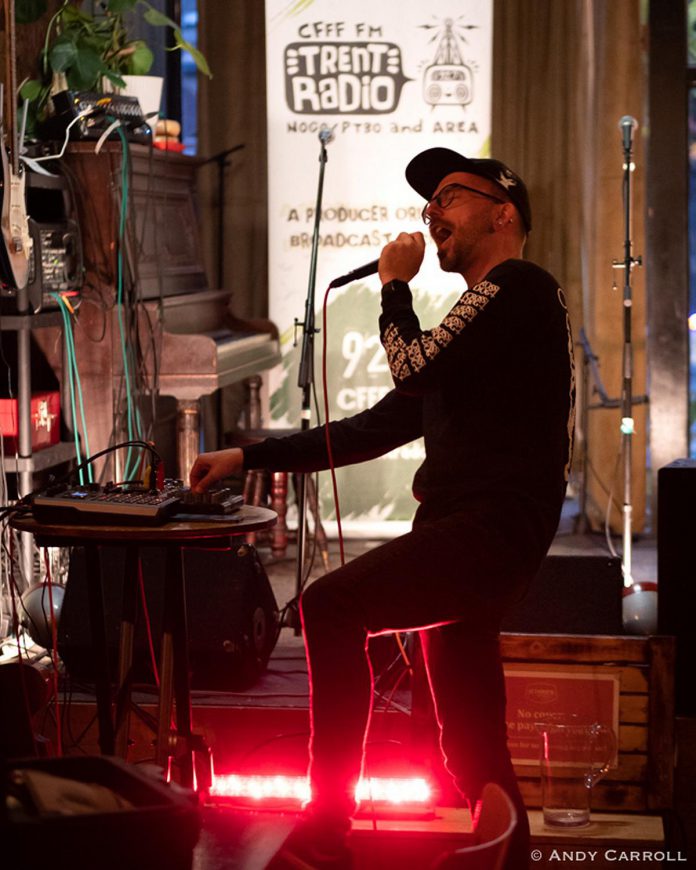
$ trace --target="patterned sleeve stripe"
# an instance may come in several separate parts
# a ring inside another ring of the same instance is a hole
[[[433,329],[421,332],[409,342],[405,341],[393,323],[387,327],[382,340],[392,376],[398,381],[402,381],[419,372],[441,352],[471,322],[484,310],[490,301],[499,291],[500,287],[488,281],[483,281],[464,293],[439,325]]]

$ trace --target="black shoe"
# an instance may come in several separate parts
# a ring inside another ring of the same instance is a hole
[[[310,813],[297,824],[267,866],[267,870],[351,870],[354,866],[353,857],[347,844],[347,838],[350,831],[350,820],[327,819]]]

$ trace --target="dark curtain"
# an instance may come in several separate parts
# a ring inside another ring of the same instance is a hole
[[[492,152],[518,170],[530,187],[535,223],[526,254],[554,274],[566,291],[575,336],[579,399],[586,387],[591,404],[597,402],[592,383],[582,384],[582,354],[579,347],[580,326],[584,329],[599,360],[602,382],[611,398],[620,397],[623,344],[622,272],[613,269],[612,260],[624,260],[624,232],[622,197],[623,156],[618,121],[623,115],[633,115],[641,124],[636,138],[632,237],[634,254],[644,252],[644,172],[642,136],[645,132],[643,31],[639,0],[497,0],[495,7]],[[614,503],[622,501],[622,470],[618,459],[621,441],[619,410],[595,409],[577,423],[576,461],[587,451],[589,511],[593,526],[600,528],[611,490]],[[646,328],[645,275],[637,268],[632,275],[633,294],[634,394],[646,393]],[[645,406],[636,408],[632,482],[635,526],[638,531],[644,524],[646,482],[647,418]],[[612,526],[620,526],[619,512],[612,510]]]
[[[221,213],[218,189],[218,171],[214,163],[201,169],[201,208],[207,246],[206,251],[211,286],[221,285],[234,291],[233,309],[237,316],[252,318],[264,317],[268,311],[267,218],[267,166],[265,36],[264,2],[260,0],[232,0],[222,3],[211,0],[199,0],[200,46],[208,59],[213,73],[211,81],[200,77],[199,106],[199,155],[209,157],[241,143],[245,148],[229,156],[229,164],[225,171],[223,274],[219,283],[217,233]]]

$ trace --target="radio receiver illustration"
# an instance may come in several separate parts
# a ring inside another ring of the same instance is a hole
[[[471,103],[473,98],[473,73],[471,67],[464,62],[458,44],[459,38],[455,32],[455,26],[461,27],[448,17],[443,23],[444,31],[440,38],[433,63],[425,69],[423,77],[423,93],[425,102],[432,106],[445,105],[456,105],[465,106]],[[464,28],[471,30],[473,26],[469,25]]]

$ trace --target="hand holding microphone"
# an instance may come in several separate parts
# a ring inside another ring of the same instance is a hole
[[[400,233],[396,240],[388,243],[382,251],[380,258],[372,261],[347,273],[333,280],[329,286],[333,288],[340,287],[352,282],[379,272],[381,283],[385,284],[392,280],[400,280],[408,282],[416,275],[419,270],[423,260],[425,249],[425,240],[423,234],[418,231],[413,233]]]
[[[418,231],[411,233],[401,232],[396,240],[388,243],[383,249],[379,261],[379,276],[383,285],[393,280],[400,280],[408,283],[418,272],[422,264],[425,252],[425,240],[422,232]]]

